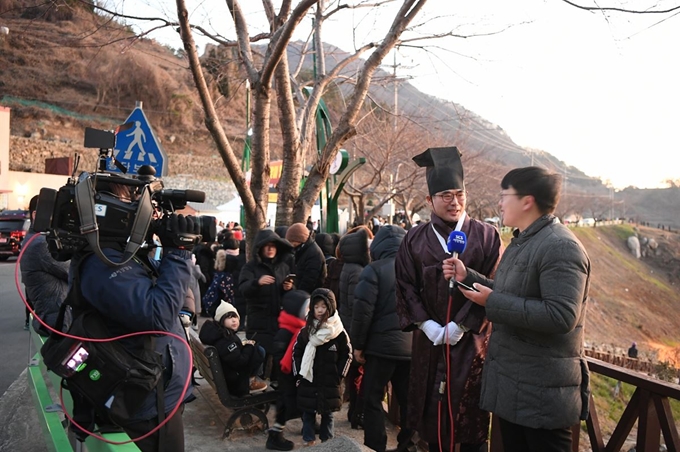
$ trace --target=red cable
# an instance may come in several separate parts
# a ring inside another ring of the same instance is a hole
[[[33,240],[37,238],[40,234],[36,234],[23,245],[16,262],[15,271],[15,282],[17,290],[23,302],[34,318],[38,320],[40,324],[53,333],[70,338],[85,342],[111,342],[130,337],[152,334],[155,335],[166,335],[179,339],[189,352],[189,367],[183,388],[177,403],[167,417],[157,426],[144,435],[128,441],[118,442],[109,440],[101,436],[87,430],[74,421],[72,417],[66,412],[63,397],[63,386],[60,390],[59,394],[62,407],[65,417],[78,428],[93,437],[110,444],[119,445],[126,444],[139,441],[153,434],[166,424],[175,414],[180,407],[188,390],[189,385],[193,368],[193,356],[191,348],[186,339],[173,333],[165,331],[147,331],[130,333],[110,338],[103,339],[85,338],[72,335],[56,330],[38,317],[33,309],[27,302],[21,290],[19,278],[20,264],[24,251]]]
[[[446,358],[447,364],[446,368],[447,376],[447,400],[448,406],[451,436],[450,441],[450,447],[449,451],[453,452],[454,448],[454,429],[453,408],[451,402],[451,360],[450,349],[451,345],[448,340],[448,324],[451,318],[451,310],[453,298],[453,294],[452,289],[449,289],[449,297],[446,320],[447,328],[445,332],[446,340]]]
[[[447,327],[450,320],[453,297],[452,289],[449,289],[448,303],[447,308],[446,321],[444,327],[445,352],[446,374],[446,392],[450,431],[451,431],[450,444],[449,452],[453,452],[454,448],[454,431],[453,410],[451,402],[451,387],[450,383],[451,379],[451,366],[450,345],[448,339],[448,329]],[[442,445],[441,416],[442,400],[441,396],[438,405],[438,434],[439,452],[443,452]]]

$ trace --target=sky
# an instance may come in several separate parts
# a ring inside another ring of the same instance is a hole
[[[398,76],[406,78],[421,91],[459,104],[501,127],[520,146],[545,151],[619,190],[632,185],[641,188],[665,187],[666,179],[680,179],[680,157],[676,124],[680,118],[680,54],[674,47],[680,40],[680,16],[652,14],[647,15],[582,11],[559,0],[430,0],[414,22],[415,30],[402,36],[407,39],[433,33],[449,31],[467,38],[429,39],[400,47],[396,55]],[[326,21],[322,39],[347,51],[385,35],[393,16],[388,5],[377,11],[351,10]],[[188,2],[191,20],[233,39],[233,31],[224,0],[206,0],[199,3]],[[134,14],[162,14],[169,18],[175,13],[174,2],[148,0],[143,7],[136,1],[122,5],[134,8]],[[679,5],[677,0],[610,0],[598,5],[640,9],[657,4],[657,10]],[[261,2],[242,0],[251,34],[266,30],[262,21]],[[176,48],[182,47],[176,33],[150,35]],[[305,30],[293,38],[305,39],[311,21],[308,17],[302,24]],[[593,0],[578,0],[580,5],[595,6]],[[394,57],[391,53],[383,63],[393,65]]]

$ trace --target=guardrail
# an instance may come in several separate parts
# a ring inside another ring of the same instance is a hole
[[[46,369],[39,351],[44,342],[45,338],[37,334],[31,329],[30,333],[34,344],[37,349],[28,366],[28,383],[48,448],[52,452],[72,452],[81,450],[81,444],[76,441],[74,436],[69,433],[66,420],[62,420],[63,409],[60,403],[59,396],[61,378]],[[139,452],[139,448],[133,443],[118,445],[108,443],[89,436],[84,443],[88,452]],[[115,442],[131,441],[129,437],[125,432],[101,434],[106,439]],[[72,400],[68,391],[64,389],[62,395],[66,411],[72,413]],[[54,399],[52,393],[56,394]]]
[[[662,433],[667,451],[680,451],[680,438],[670,406],[669,399],[680,400],[680,386],[675,384],[653,379],[637,372],[588,357],[587,362],[591,372],[612,378],[636,387],[635,391],[628,403],[609,440],[605,443],[600,427],[598,413],[594,398],[590,396],[590,414],[585,423],[592,452],[619,452],[624,445],[636,421],[638,425],[635,450],[639,452],[659,452]],[[495,420],[492,422],[490,452],[503,452],[499,426]],[[579,452],[581,424],[572,427],[572,452]]]

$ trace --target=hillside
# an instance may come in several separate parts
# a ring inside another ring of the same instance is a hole
[[[680,282],[680,234],[647,227],[638,227],[640,237],[652,238],[660,244],[656,252],[650,252],[647,257],[637,260],[627,248],[625,239],[636,232],[631,224],[593,228],[575,228],[574,231],[588,251],[592,265],[592,272],[586,331],[588,343],[604,345],[625,350],[633,340],[637,342],[643,356],[655,356],[663,360],[670,360],[680,366],[680,339],[677,333],[680,329],[680,298],[677,293]]]

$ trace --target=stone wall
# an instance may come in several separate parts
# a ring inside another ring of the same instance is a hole
[[[170,175],[162,180],[167,188],[200,190],[206,192],[206,202],[216,206],[224,203],[236,197],[236,190],[220,157],[216,155],[210,157],[174,154],[169,156],[170,160],[168,166]],[[10,171],[43,173],[45,169],[45,159],[49,158],[73,156],[78,152],[81,160],[78,170],[92,172],[97,168],[98,151],[94,149],[86,149],[68,140],[44,140],[37,137],[28,137],[10,136]]]

